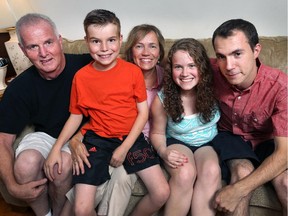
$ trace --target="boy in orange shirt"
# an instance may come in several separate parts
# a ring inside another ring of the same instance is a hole
[[[76,73],[72,85],[70,107],[71,114],[50,153],[45,163],[44,171],[52,182],[54,178],[51,167],[56,164],[61,164],[60,149],[76,131],[80,125],[84,115],[89,117],[89,122],[80,130],[84,136],[83,141],[90,155],[88,159],[92,168],[85,167],[85,173],[74,176],[73,182],[75,186],[75,204],[74,209],[76,215],[96,215],[94,201],[97,187],[111,178],[107,169],[110,163],[114,168],[123,164],[128,174],[137,173],[148,189],[148,193],[139,203],[131,215],[151,215],[159,209],[167,201],[169,194],[169,187],[159,165],[159,160],[150,145],[145,139],[141,132],[148,118],[148,111],[146,91],[144,80],[141,70],[133,64],[118,58],[122,42],[122,36],[120,32],[120,22],[113,12],[105,10],[93,10],[85,17],[84,26],[86,35],[85,39],[88,45],[89,51],[94,60]],[[77,164],[73,164],[73,170],[77,169]]]

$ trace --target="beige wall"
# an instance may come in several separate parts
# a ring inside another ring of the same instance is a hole
[[[143,23],[153,24],[160,28],[165,38],[171,38],[173,39],[183,37],[205,38],[211,36],[215,28],[225,21],[232,18],[241,18],[249,20],[255,25],[258,30],[259,35],[272,36],[287,35],[287,0],[243,0],[239,1],[231,0],[201,0],[197,1],[193,0],[81,0],[23,0],[30,4],[35,12],[43,13],[49,16],[55,21],[62,36],[71,39],[76,39],[83,38],[84,34],[82,23],[87,13],[93,9],[98,8],[103,8],[113,11],[120,18],[122,26],[122,32],[125,40],[130,29],[135,25]]]

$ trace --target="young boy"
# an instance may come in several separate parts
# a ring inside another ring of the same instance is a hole
[[[148,108],[146,98],[146,90],[143,76],[141,70],[135,65],[118,58],[122,42],[122,36],[120,32],[120,22],[113,12],[105,10],[92,10],[86,17],[84,21],[85,37],[91,56],[95,60],[78,71],[74,78],[71,93],[70,110],[71,114],[65,125],[46,162],[45,171],[48,177],[53,180],[52,172],[50,175],[49,164],[61,163],[60,149],[79,127],[84,115],[90,117],[88,123],[80,130],[84,136],[83,141],[90,155],[88,159],[92,168],[85,167],[85,173],[74,176],[73,182],[75,186],[75,215],[96,215],[94,202],[97,186],[110,179],[108,168],[109,164],[115,167],[123,164],[128,174],[136,172],[140,177],[148,189],[148,193],[140,202],[131,215],[151,215],[159,209],[166,201],[169,195],[169,187],[159,165],[159,161],[150,145],[145,139],[141,132],[148,118]]]

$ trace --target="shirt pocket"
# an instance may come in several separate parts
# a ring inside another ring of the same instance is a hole
[[[242,124],[242,128],[244,132],[260,132],[262,131],[266,133],[269,131],[272,131],[272,120],[271,118],[264,109],[262,110],[252,111],[252,112],[243,116],[241,124]]]

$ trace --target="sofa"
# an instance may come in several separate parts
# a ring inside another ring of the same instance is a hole
[[[262,46],[262,50],[259,58],[261,62],[270,66],[278,68],[287,73],[287,36],[278,36],[276,37],[260,37],[260,43]],[[251,216],[281,216],[281,206],[278,199],[272,186],[269,183],[256,189],[253,193],[251,200],[249,209]],[[133,189],[131,197],[127,208],[124,216],[129,215],[129,214],[133,208],[146,192],[146,189],[142,182],[139,178]],[[65,53],[88,53],[88,50],[84,40],[73,40],[63,39],[63,46]],[[14,198],[9,195],[4,185],[0,182],[0,190],[2,195],[6,202],[18,206],[27,206],[23,202]],[[205,47],[209,56],[214,58],[215,56],[210,37],[205,39],[198,39]],[[166,39],[165,44],[165,53],[167,54],[169,49],[175,41],[174,39]],[[25,134],[34,129],[28,126],[18,137],[16,141],[14,146],[16,147],[18,142],[23,136]],[[120,56],[123,55],[124,44],[121,49]],[[161,210],[160,212],[156,215],[161,215]]]

